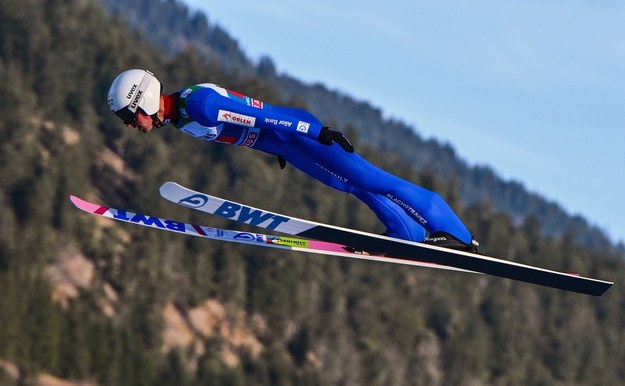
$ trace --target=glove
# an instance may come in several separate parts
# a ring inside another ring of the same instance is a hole
[[[285,169],[287,162],[282,156],[278,155],[277,154],[277,158],[280,168],[281,169]]]
[[[332,130],[328,127],[322,127],[319,136],[317,140],[321,143],[325,145],[331,146],[335,142],[339,144],[346,152],[350,153],[354,153],[354,148],[348,138],[340,132]]]

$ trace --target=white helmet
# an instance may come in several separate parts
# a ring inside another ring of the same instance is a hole
[[[127,124],[136,122],[137,114],[139,108],[145,113],[160,123],[156,115],[160,106],[161,85],[157,78],[150,71],[139,69],[131,69],[120,73],[113,82],[109,90],[108,97],[108,102],[109,108]]]

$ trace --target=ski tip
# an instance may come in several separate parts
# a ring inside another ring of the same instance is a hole
[[[88,208],[91,206],[95,206],[97,205],[88,202],[74,195],[70,195],[70,200],[75,207],[82,210],[89,211]]]
[[[74,195],[70,195],[70,200],[74,205],[78,207],[82,201],[83,202],[85,201],[83,200],[78,197]]]
[[[99,205],[95,204],[92,203],[82,199],[74,195],[70,195],[70,199],[71,201],[77,208],[90,213],[99,213],[103,207]]]
[[[174,182],[170,181],[166,181],[160,186],[159,191],[161,194],[162,195],[166,192],[169,187],[171,187],[180,186],[180,185]]]

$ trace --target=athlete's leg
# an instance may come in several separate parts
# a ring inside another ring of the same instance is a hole
[[[331,147],[321,145],[315,146],[314,161],[322,170],[328,170],[327,174],[340,176],[344,183],[349,185],[358,190],[384,196],[402,208],[407,215],[431,233],[442,231],[451,234],[465,243],[470,243],[472,239],[471,233],[448,204],[439,194],[418,186],[383,170],[354,153],[347,153],[336,144]],[[309,147],[304,150],[309,153],[313,148]]]
[[[351,192],[370,208],[377,216],[386,227],[386,234],[391,237],[420,242],[426,238],[426,231],[423,227],[419,225],[398,206],[390,200],[384,196],[356,189]]]

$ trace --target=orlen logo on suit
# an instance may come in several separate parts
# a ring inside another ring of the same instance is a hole
[[[218,116],[217,121],[222,122],[227,122],[249,127],[254,127],[256,118],[254,117],[245,115],[223,110],[218,110]]]

